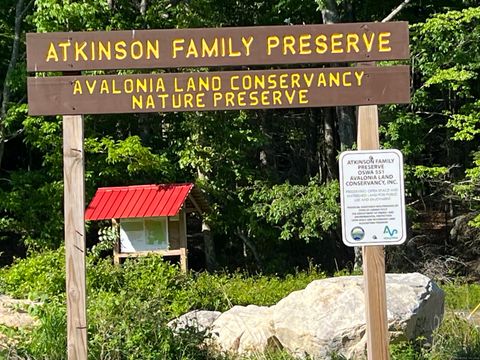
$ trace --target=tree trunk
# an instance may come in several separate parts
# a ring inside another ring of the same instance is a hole
[[[237,234],[239,237],[243,242],[245,246],[249,248],[255,260],[257,267],[261,270],[263,266],[262,267],[262,262],[255,246],[251,240],[238,228],[237,230]]]
[[[335,144],[335,128],[334,124],[335,120],[334,117],[335,113],[333,108],[326,108],[324,112],[324,146],[325,166],[324,172],[325,176],[323,180],[328,182],[338,177],[337,174],[336,147]]]
[[[214,271],[217,267],[215,252],[215,248],[213,240],[211,234],[211,230],[209,225],[202,220],[202,231],[204,243],[205,261],[206,269],[209,271]]]
[[[340,150],[344,151],[352,147],[356,137],[355,130],[355,112],[353,107],[340,106],[336,108],[336,110],[338,131],[340,143]]]
[[[7,113],[7,108],[10,101],[10,81],[17,62],[20,42],[21,26],[24,14],[24,0],[18,0],[16,6],[15,15],[14,38],[10,60],[4,80],[3,86],[1,107],[0,110],[0,169],[4,153],[4,149],[6,138],[5,120]]]
[[[146,12],[147,4],[147,0],[141,0],[140,7],[140,12],[142,16],[144,16]]]
[[[217,265],[215,250],[215,244],[211,235],[211,230],[209,224],[206,223],[202,215],[202,232],[204,244],[205,263],[207,271],[211,271],[216,269]],[[204,173],[198,168],[197,169],[198,180],[205,181],[206,178]]]

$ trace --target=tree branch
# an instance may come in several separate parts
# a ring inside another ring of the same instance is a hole
[[[381,22],[387,22],[389,21],[397,15],[410,1],[411,0],[404,0],[400,5],[391,12],[388,16],[384,18]]]
[[[10,60],[4,80],[3,87],[0,111],[0,168],[1,166],[4,151],[5,139],[5,126],[4,121],[6,117],[8,104],[10,100],[10,80],[17,62],[20,42],[21,28],[22,21],[24,13],[24,0],[18,0],[16,6],[15,15],[14,38]]]

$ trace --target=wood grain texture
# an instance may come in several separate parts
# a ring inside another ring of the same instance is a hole
[[[367,350],[368,360],[389,360],[389,355],[388,345],[389,341],[386,296],[385,267],[384,246],[365,246],[363,249],[363,266],[365,289],[365,304],[367,324]],[[378,105],[358,106],[358,124],[357,141],[359,150],[374,150],[379,148],[378,121]]]
[[[184,209],[183,208],[180,212],[179,216],[180,234],[180,265],[181,269],[185,274],[188,270],[188,260],[187,237],[186,217],[186,213]]]
[[[384,23],[357,23],[266,26],[181,29],[163,29],[108,31],[58,32],[46,33],[30,33],[26,34],[27,52],[27,71],[72,71],[102,69],[165,68],[245,65],[342,62],[353,61],[371,61],[405,59],[409,59],[409,31],[407,22],[392,22]],[[316,38],[322,42],[323,35],[327,46],[333,34],[341,35],[335,52],[331,46],[317,52]],[[353,34],[359,38],[357,50],[346,49],[346,34]],[[279,44],[286,37],[296,40],[295,51],[283,51],[284,47]],[[387,33],[388,51],[380,50],[377,39],[380,33]],[[162,51],[157,54],[146,51],[147,41]],[[57,49],[58,59],[49,58],[48,54],[53,43]],[[210,54],[203,53],[201,44],[204,40],[210,49],[218,48]],[[308,44],[304,51],[299,51],[300,35]],[[100,52],[100,42],[110,48],[108,56]],[[194,45],[198,52],[195,56],[187,55],[190,44]],[[271,36],[279,40],[278,46],[269,46]],[[250,41],[249,50],[243,45],[244,41]],[[364,39],[371,39],[372,46],[368,46]],[[122,52],[116,47],[123,41]],[[60,43],[64,43],[64,48],[60,49]],[[77,50],[82,47],[82,51]]]
[[[67,351],[69,360],[87,360],[87,334],[86,301],[85,234],[84,211],[85,207],[84,190],[84,162],[83,139],[83,116],[63,116],[63,147],[64,169],[64,195],[65,229],[66,274],[67,306]]]
[[[410,73],[409,66],[398,65],[386,67],[346,67],[287,69],[177,73],[115,75],[31,77],[27,79],[29,115],[82,114],[99,114],[223,110],[246,109],[319,107],[343,105],[359,105],[408,103],[410,99]],[[200,87],[200,83],[207,83],[209,87]]]

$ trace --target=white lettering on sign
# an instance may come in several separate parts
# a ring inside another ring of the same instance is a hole
[[[340,154],[340,180],[342,223],[342,234],[343,242],[348,246],[383,245],[397,245],[403,243],[406,238],[406,227],[403,170],[403,158],[401,152],[393,149],[387,150],[349,151]]]

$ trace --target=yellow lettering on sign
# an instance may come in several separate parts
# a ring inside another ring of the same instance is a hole
[[[175,109],[179,109],[181,106],[181,94],[172,94],[172,107]]]
[[[155,108],[155,104],[154,100],[153,95],[149,94],[146,99],[146,107],[144,108],[149,109],[153,109]]]
[[[199,80],[199,87],[198,85],[199,91],[209,91],[210,86],[209,85],[209,80],[208,76],[204,77],[200,77]]]
[[[215,38],[209,48],[209,46],[207,42],[204,38],[202,38],[201,43],[202,53],[202,57],[207,57],[205,56],[212,57],[217,57],[218,55],[218,40],[219,39]]]
[[[358,45],[359,38],[358,34],[350,33],[348,34],[347,35],[347,47],[346,52],[348,53],[352,52],[352,49],[356,52],[358,53],[360,51]]]
[[[319,54],[324,54],[328,49],[327,42],[326,44],[327,37],[324,35],[318,35],[315,39],[316,49],[316,53]]]
[[[299,87],[297,88],[301,87],[300,84],[300,74],[296,73],[292,73],[294,74],[291,74],[291,86],[292,88]]]
[[[250,56],[250,47],[254,39],[253,36],[246,38],[242,36],[242,44],[244,45],[245,49],[245,56]]]
[[[312,53],[312,51],[310,48],[311,35],[309,34],[303,34],[305,35],[300,35],[299,40],[299,53],[302,55],[307,55]]]
[[[310,87],[313,81],[314,74],[313,73],[309,74],[305,74],[304,72],[303,77],[303,78],[308,87]]]
[[[130,51],[131,57],[135,60],[137,60],[143,57],[143,46],[141,42],[137,40],[137,41],[132,42],[130,45]]]
[[[49,48],[47,53],[46,62],[50,62],[48,61],[53,60],[56,62],[60,61],[59,60],[57,52],[55,46],[53,42],[50,42]]]
[[[261,103],[263,106],[267,106],[271,104],[270,103],[268,96],[270,92],[271,91],[262,91],[260,95],[261,99]]]
[[[391,34],[390,32],[381,32],[378,36],[378,40],[379,52],[390,52],[392,47],[388,46],[390,43],[390,39],[388,38],[392,35]]]
[[[100,88],[100,94],[109,94],[109,89],[107,80],[102,80]]]
[[[329,85],[331,88],[334,83],[337,87],[340,86],[340,77],[338,72],[336,73],[329,73]]]
[[[287,55],[287,54],[289,50],[291,54],[295,54],[296,52],[294,48],[295,41],[295,37],[291,35],[285,35],[283,39],[283,55]]]
[[[193,108],[193,95],[189,93],[184,95],[184,107],[186,108],[191,107],[189,108]]]
[[[216,92],[214,93],[213,94],[213,101],[214,107],[218,105],[218,103],[222,98],[222,93]]]
[[[156,86],[156,92],[165,92],[165,87],[164,83],[163,78],[161,78],[161,77],[157,79]]]
[[[281,74],[279,78],[279,85],[281,89],[285,89],[288,88],[287,80],[288,76],[288,74]]]
[[[172,50],[172,58],[177,58],[177,53],[184,50],[183,43],[184,45],[185,40],[182,38],[178,39],[174,39],[173,41]]]
[[[111,60],[111,43],[107,41],[107,45],[103,44],[100,40],[98,43],[98,59],[101,60],[104,58],[108,60]]]
[[[260,88],[265,88],[265,76],[263,75],[255,75],[254,78],[254,87],[255,89]]]
[[[121,94],[121,90],[117,88],[116,80],[114,79],[112,79],[112,94]]]
[[[282,93],[282,92],[277,90],[272,92],[272,97],[273,105],[282,105],[281,97]]]
[[[277,87],[276,74],[270,74],[267,79],[268,84],[268,89],[273,89]]]
[[[199,108],[204,108],[205,106],[203,100],[205,93],[201,92],[203,93],[197,93],[196,96],[196,106]]]
[[[230,88],[233,90],[239,90],[239,86],[237,84],[236,86],[238,79],[239,81],[239,76],[237,75],[232,75],[230,79]]]
[[[367,37],[369,36],[365,33],[363,33],[362,36],[363,40],[367,50],[367,52],[371,52],[372,49],[375,36],[375,33],[371,33],[370,36],[370,38]]]
[[[213,76],[211,79],[211,87],[213,91],[217,91],[221,90],[222,85],[221,80],[222,79],[218,76]]]
[[[75,80],[74,85],[73,93],[74,95],[79,94],[81,95],[83,93],[81,83],[79,80]]]
[[[189,77],[187,81],[187,91],[195,91],[196,89],[196,87],[194,79],[191,77]]]
[[[279,37],[274,35],[272,36],[268,36],[267,39],[267,55],[271,55],[272,53],[272,49],[273,49],[279,46],[280,42]]]
[[[160,55],[159,50],[159,44],[158,40],[155,40],[155,42],[153,42],[150,40],[148,40],[146,46],[147,44],[146,54],[147,52],[146,58],[149,59],[153,58],[158,59],[159,59]]]
[[[164,108],[166,107],[166,97],[167,99],[169,95],[167,94],[160,94],[156,96],[161,100],[161,107]]]
[[[136,81],[136,92],[138,93],[143,92],[147,92],[147,79],[145,78],[137,78]]]
[[[124,92],[128,94],[133,93],[134,89],[133,79],[128,78],[124,80]]]
[[[85,81],[85,85],[86,84],[89,94],[92,95],[96,87],[97,80],[96,79],[92,80],[92,84],[87,78]]]
[[[285,93],[285,95],[288,101],[288,104],[292,104],[294,100],[296,92],[296,90],[291,90],[291,92],[288,91],[290,90],[286,90]]]
[[[232,92],[227,92],[224,94],[225,98],[225,106],[235,106],[234,102],[234,98],[235,94]]]
[[[143,109],[143,95],[139,95],[138,98],[136,95],[132,95],[132,103],[131,107],[134,111],[137,107],[139,109]]]
[[[120,60],[122,60],[126,58],[127,56],[126,46],[126,42],[124,41],[119,41],[114,44],[115,54],[115,59]]]
[[[177,92],[182,92],[185,90],[179,86],[178,82],[178,78],[175,77],[174,80],[174,91]]]
[[[341,39],[343,38],[343,34],[340,34],[336,33],[331,35],[331,53],[343,53],[344,51],[342,47],[342,43]]]
[[[75,56],[75,61],[79,61],[80,57],[81,56],[84,61],[87,61],[88,59],[87,55],[84,50],[87,45],[86,41],[84,41],[81,43],[75,42],[74,50]]]
[[[357,85],[360,86],[362,85],[362,79],[364,75],[364,71],[358,72],[356,70],[354,74],[357,80]]]
[[[317,83],[317,87],[323,86],[324,87],[328,86],[327,85],[326,78],[324,73],[320,73],[318,76]]]
[[[351,82],[347,81],[347,77],[351,76],[353,74],[349,71],[347,71],[342,74],[342,80],[343,86],[347,87],[351,87]]]
[[[250,92],[249,97],[250,103],[253,107],[254,106],[258,105],[259,101],[258,96],[258,91],[252,91],[254,92]]]
[[[238,105],[242,106],[246,106],[245,98],[246,94],[246,91],[242,91],[238,93],[237,94],[237,99]]]
[[[65,41],[67,42],[62,42],[58,43],[58,46],[62,48],[63,61],[67,61],[68,57],[67,48],[71,46],[71,45],[70,41]]]
[[[196,58],[198,57],[198,53],[197,49],[193,40],[190,40],[187,52],[185,57],[188,58],[192,56]]]
[[[308,100],[307,95],[308,91],[307,89],[303,89],[299,91],[298,98],[299,104],[308,104]]]
[[[242,53],[239,51],[237,50],[236,52],[233,48],[233,42],[231,36],[228,40],[228,55],[231,57],[237,57],[241,56]]]

